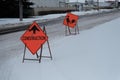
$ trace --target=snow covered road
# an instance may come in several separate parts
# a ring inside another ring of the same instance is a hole
[[[81,35],[65,37],[64,34],[64,28],[65,28],[60,20],[59,23],[55,23],[47,26],[48,33],[50,40],[52,48],[54,60],[52,61],[43,59],[43,62],[40,64],[36,62],[35,63],[33,62],[22,64],[22,58],[24,46],[22,42],[19,40],[20,36],[25,32],[23,31],[17,32],[9,34],[4,35],[0,35],[0,80],[49,80],[79,80],[114,80],[118,80],[120,79],[120,75],[119,70],[120,72],[119,66],[120,68],[119,59],[120,54],[119,56],[120,50],[119,52],[120,44],[120,38],[118,34],[120,34],[120,30],[119,25],[120,19],[112,20],[120,16],[120,12],[115,14],[111,13],[111,15],[98,16],[94,16],[85,18],[81,18],[79,21],[79,26],[81,31],[80,34]],[[103,25],[98,26],[94,26],[99,24]],[[82,31],[82,30],[86,30],[87,28],[87,31]],[[103,23],[105,23],[105,24],[101,24]],[[107,22],[110,21],[112,22]],[[32,72],[31,74],[29,73]]]
[[[85,31],[80,31],[82,32],[78,35],[74,35],[60,38],[56,39],[51,42],[51,47],[54,59],[52,61],[48,59],[42,59],[42,63],[35,62],[29,61],[31,62],[25,61],[24,65],[22,62],[21,63],[23,52],[22,54],[23,50],[22,47],[24,47],[23,45],[21,46],[19,45],[23,44],[19,42],[19,38],[18,34],[21,35],[21,32],[18,32],[16,36],[16,40],[18,37],[18,42],[15,43],[17,44],[12,43],[15,45],[18,44],[19,48],[20,49],[12,49],[10,52],[10,54],[21,54],[9,59],[10,60],[3,63],[5,64],[1,66],[0,75],[0,79],[3,80],[120,80],[120,35],[119,37],[120,31],[120,26],[119,28],[120,22],[120,18],[114,20],[101,25],[97,26],[96,27]],[[46,47],[44,53],[47,53],[47,49]],[[10,45],[6,47],[6,48],[10,48]],[[26,53],[30,54],[29,52]]]

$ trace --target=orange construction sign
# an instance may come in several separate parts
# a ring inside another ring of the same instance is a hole
[[[48,39],[48,37],[43,31],[40,27],[36,22],[33,22],[33,23],[26,31],[21,37],[22,38],[20,38],[25,45],[30,51],[33,55],[37,53],[37,52],[41,47]]]
[[[76,25],[79,17],[77,15],[70,13],[68,13],[65,18],[63,24],[69,27],[74,28]]]

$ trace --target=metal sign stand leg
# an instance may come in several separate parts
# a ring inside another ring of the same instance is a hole
[[[53,59],[52,56],[51,49],[50,48],[49,41],[47,41],[49,51],[51,60]]]
[[[67,26],[65,26],[65,36],[67,36]]]
[[[52,59],[52,55],[50,47],[49,40],[47,40],[48,47],[50,55],[51,61]],[[44,29],[46,36],[47,34],[47,32],[45,27],[44,25]]]
[[[75,35],[78,34],[79,34],[79,29],[78,24],[76,24],[75,29]]]
[[[36,52],[37,59],[35,59],[25,58],[26,52],[26,46],[25,44],[24,51],[22,63],[24,63],[24,60],[29,60],[38,61],[39,60],[38,55]]]
[[[26,44],[24,48],[24,53],[22,62],[24,63],[25,56],[26,48]]]
[[[71,32],[70,27],[68,27],[69,35],[71,35]]]
[[[49,40],[47,40],[47,43],[50,56],[42,56],[43,49],[43,45],[41,45],[40,55],[39,62],[41,62],[41,58],[43,57],[46,58],[50,58],[52,61],[52,55],[50,47]],[[47,34],[45,26],[44,25],[43,30],[45,32],[46,36]]]
[[[76,26],[78,34],[79,34],[79,30],[78,23]]]
[[[43,49],[42,51],[43,48],[43,45],[41,45],[40,53],[39,64],[41,61],[42,53]]]
[[[75,36],[77,34],[76,27],[75,25]]]
[[[53,59],[52,56],[51,49],[50,48],[49,41],[47,41],[48,48],[49,50],[50,56],[42,56],[43,52],[43,44],[40,50],[40,54],[39,63],[41,62],[42,57],[45,58],[50,58],[52,60]]]
[[[65,36],[71,35],[71,32],[70,27],[66,26],[65,27]]]
[[[38,52],[37,54],[36,52],[36,57],[39,58]]]

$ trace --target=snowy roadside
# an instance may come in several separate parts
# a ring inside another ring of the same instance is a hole
[[[3,29],[10,28],[18,26],[22,26],[31,24],[33,21],[44,22],[58,18],[59,18],[66,15],[66,13],[62,14],[53,14],[42,16],[34,16],[31,18],[24,18],[23,21],[19,21],[19,19],[17,18],[1,18],[0,21],[0,29],[2,30]],[[82,15],[86,15],[95,14],[106,12],[114,11],[114,9],[110,10],[108,10],[104,9],[106,10],[101,10],[99,11],[95,10],[89,11],[83,12],[85,11],[81,12],[71,12],[73,13],[80,16]]]
[[[29,61],[31,62],[25,61],[24,65],[22,62],[21,62],[23,54],[14,58],[13,58],[1,67],[4,68],[0,70],[0,79],[3,80],[120,80],[120,48],[120,35],[119,37],[120,31],[120,26],[119,28],[120,22],[120,18],[114,20],[101,25],[97,26],[94,28],[88,30],[82,31],[81,31],[79,35],[69,36],[67,36],[63,38],[58,40],[52,41],[51,46],[53,57],[54,58],[52,61],[48,59],[42,59],[42,63],[35,62]],[[46,46],[44,49],[44,53],[48,53],[47,50]],[[16,50],[15,53],[17,52],[21,52],[24,50]],[[31,56],[28,50],[27,54],[29,55],[29,57],[33,57]]]

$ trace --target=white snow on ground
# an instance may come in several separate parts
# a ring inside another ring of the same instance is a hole
[[[25,25],[25,24],[29,24],[27,22],[38,21],[38,20],[48,20],[48,19],[54,19],[54,18],[58,18],[58,17],[65,16],[66,15],[66,13],[63,14],[49,14],[49,15],[45,15],[45,16],[35,16],[31,18],[24,18],[23,21],[19,21],[19,18],[2,18],[0,19],[0,26],[4,26],[4,27],[8,25],[13,25],[14,24],[14,27],[15,25],[20,25],[21,24]],[[72,12],[77,15],[95,14],[95,13],[98,13],[98,11],[95,10],[87,11],[85,12],[85,11],[81,11],[81,12]],[[102,10],[99,11],[99,13],[106,11],[107,12],[107,11],[111,11],[111,10],[106,10],[106,9]],[[5,25],[5,26],[4,26]]]
[[[84,31],[80,32],[80,34],[78,35],[67,36],[61,39],[52,41],[50,44],[51,44],[52,53],[53,55],[53,59],[52,61],[48,59],[42,59],[42,61],[41,63],[30,61],[25,61],[25,63],[22,63],[22,58],[23,54],[20,55],[22,56],[17,56],[9,61],[5,64],[3,66],[3,70],[1,70],[3,76],[0,77],[0,80],[120,80],[120,35],[120,18],[117,19],[98,26],[94,28]],[[43,54],[48,53],[47,48],[45,46]],[[30,51],[27,51],[26,55],[30,55],[32,54],[28,52]],[[23,51],[19,50],[15,51],[18,52],[23,53]],[[28,57],[31,58],[31,56]]]

